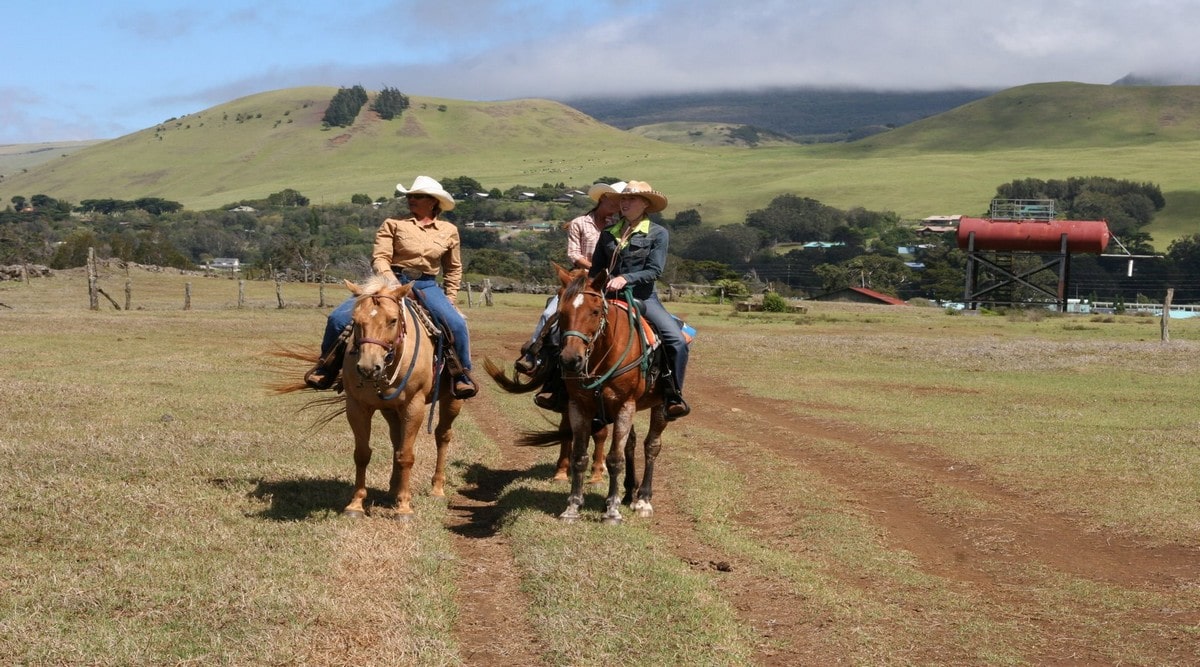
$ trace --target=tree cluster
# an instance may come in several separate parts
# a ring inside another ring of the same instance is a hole
[[[151,198],[128,201],[109,199],[86,200],[77,207],[45,195],[13,197],[11,206],[0,212],[0,264],[43,263],[59,269],[83,265],[89,246],[101,257],[192,269],[215,257],[238,257],[250,277],[282,272],[300,279],[360,278],[369,271],[368,260],[375,231],[385,218],[408,215],[404,199],[356,194],[349,203],[315,206],[297,190],[285,189],[259,200],[245,201],[208,211],[186,211],[173,202]],[[745,224],[705,227],[696,209],[677,211],[673,217],[650,216],[671,231],[670,254],[664,283],[701,283],[723,288],[727,295],[759,292],[767,283],[784,295],[814,295],[848,286],[861,286],[908,299],[960,300],[963,296],[966,255],[958,249],[954,233],[922,236],[892,212],[838,209],[807,197],[786,193],[747,215]],[[549,284],[552,280],[550,260],[565,264],[565,223],[595,205],[583,194],[587,187],[560,183],[514,187],[502,192],[466,175],[439,179],[460,203],[444,217],[459,225],[467,272]],[[1200,302],[1200,238],[1200,234],[1173,242],[1163,260],[1140,260],[1132,279],[1125,260],[1082,255],[1072,257],[1072,281],[1080,296],[1135,301],[1174,286],[1177,303]],[[998,186],[998,194],[1029,199],[1054,198],[1069,215],[1106,218],[1114,209],[1088,208],[1103,199],[1145,225],[1163,200],[1156,186],[1093,178],[1046,182],[1025,180]],[[537,233],[510,230],[508,224],[542,222]],[[1021,257],[1017,264],[1037,263],[1037,257]],[[254,210],[233,210],[244,203]]]
[[[385,86],[377,96],[371,107],[383,120],[391,120],[401,115],[403,111],[409,107],[410,102],[408,97],[395,88]]]
[[[356,85],[350,88],[340,88],[331,100],[322,120],[328,126],[347,127],[352,125],[359,112],[368,100],[368,95],[365,89],[360,85]]]

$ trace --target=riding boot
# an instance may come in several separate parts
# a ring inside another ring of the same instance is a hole
[[[561,413],[565,413],[567,409],[568,399],[566,386],[562,379],[561,369],[557,361],[557,354],[547,354],[545,358],[547,365],[544,371],[546,375],[541,390],[534,397],[535,405],[541,408]]]
[[[673,364],[668,355],[664,355],[665,362],[660,380],[662,384],[664,414],[668,422],[690,414],[690,407],[683,398],[681,389],[678,385],[677,378],[672,369]]]
[[[316,390],[326,390],[332,388],[339,378],[345,355],[347,343],[345,338],[340,338],[330,352],[318,360],[317,364],[305,374],[304,379],[306,385],[310,388]]]
[[[522,346],[521,355],[514,364],[515,371],[531,377],[537,369],[542,341],[540,337],[538,340],[529,342]]]

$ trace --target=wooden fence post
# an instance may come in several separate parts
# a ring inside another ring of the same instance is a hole
[[[89,309],[95,311],[99,309],[96,260],[95,255],[95,251],[93,247],[89,247],[87,265],[88,277]]]
[[[323,279],[319,286],[319,300],[318,307],[322,308],[326,307],[325,288],[325,283]]]
[[[283,298],[282,293],[282,285],[277,275],[275,279],[275,284],[278,307],[279,309],[283,309],[285,307]]]
[[[244,307],[245,301],[245,279],[239,279],[238,284],[238,294],[237,307],[240,309]]]
[[[191,310],[191,290],[192,286],[191,282],[185,282],[185,296],[183,310]]]
[[[1169,325],[1169,314],[1174,292],[1174,288],[1168,288],[1164,301],[1161,322],[1161,338],[1162,342],[1170,342]]]
[[[467,301],[468,308],[473,307],[473,301],[472,286],[470,282],[466,283]]]
[[[127,277],[125,283],[125,310],[127,311],[131,309],[132,295],[132,285],[131,278]]]
[[[490,278],[485,278],[483,282],[483,289],[482,293],[484,305],[489,307],[493,306],[492,295],[491,282]]]

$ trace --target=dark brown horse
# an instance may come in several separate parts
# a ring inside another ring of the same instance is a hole
[[[424,414],[437,402],[439,417],[434,431],[437,455],[430,494],[436,497],[444,497],[445,463],[452,437],[452,426],[461,409],[462,401],[453,397],[448,374],[435,368],[437,342],[418,317],[415,304],[409,297],[411,285],[399,286],[375,277],[362,286],[346,281],[346,286],[356,298],[352,314],[353,334],[342,366],[342,379],[345,401],[344,412],[354,436],[355,483],[352,499],[343,511],[344,516],[361,517],[366,513],[363,503],[367,496],[366,471],[373,454],[370,445],[373,415],[380,411],[388,424],[393,453],[388,495],[400,519],[408,519],[413,513],[412,503],[411,471],[415,458],[415,445]],[[299,386],[281,389],[287,391],[303,388]]]
[[[555,481],[568,481],[572,457],[573,442],[568,414],[562,413],[557,430],[526,434],[518,441],[520,445],[533,446],[546,446],[559,444],[559,453],[556,463]],[[519,380],[515,375],[510,378],[503,369],[489,358],[485,358],[483,364],[484,369],[502,389],[511,393],[530,393],[542,388],[547,379],[548,365],[542,364],[532,377],[526,381]],[[595,484],[603,480],[605,471],[605,444],[608,434],[608,425],[594,425],[592,429],[592,438],[594,446],[589,484]]]
[[[654,465],[661,448],[661,435],[667,423],[662,407],[662,394],[657,382],[658,374],[649,339],[635,307],[624,307],[624,303],[608,299],[603,292],[608,275],[602,274],[591,280],[583,269],[572,272],[554,265],[563,286],[559,297],[558,324],[561,335],[561,366],[570,399],[568,412],[573,435],[572,482],[567,508],[559,517],[566,521],[578,520],[583,502],[583,472],[587,464],[587,437],[594,419],[612,422],[612,440],[606,459],[609,476],[609,488],[603,522],[619,523],[622,519],[619,509],[622,499],[618,493],[618,477],[624,469],[625,502],[641,517],[651,517]],[[644,470],[639,480],[635,468],[636,438],[632,435],[635,412],[650,409],[650,425],[644,441]]]

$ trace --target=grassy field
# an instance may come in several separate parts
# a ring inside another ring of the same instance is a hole
[[[351,440],[341,421],[314,429],[320,410],[303,410],[306,398],[272,396],[264,386],[287,372],[266,351],[316,343],[326,312],[313,285],[285,285],[281,309],[273,283],[249,283],[239,310],[236,281],[166,272],[108,270],[100,285],[119,300],[129,279],[134,309],[88,311],[85,276],[74,271],[0,287],[0,344],[5,352],[0,428],[0,508],[0,662],[7,664],[474,664],[463,608],[466,574],[490,566],[519,581],[520,595],[505,603],[507,623],[528,618],[534,663],[595,666],[636,656],[644,664],[1194,664],[1199,657],[1200,413],[1193,401],[1200,356],[1200,320],[1171,321],[1171,342],[1162,343],[1158,319],[1134,316],[954,315],[936,309],[814,304],[806,315],[737,315],[715,303],[671,306],[700,330],[689,375],[695,414],[667,431],[655,520],[602,527],[595,490],[580,525],[558,524],[567,490],[549,481],[552,452],[515,452],[505,434],[547,426],[525,398],[491,388],[468,405],[457,425],[448,489],[462,491],[490,475],[499,492],[495,535],[506,558],[497,564],[468,561],[447,524],[453,510],[427,496],[432,439],[421,435],[415,520],[407,525],[375,517],[355,522],[338,517],[352,487]],[[1083,547],[1058,562],[1023,531],[1044,530],[1069,548],[1073,540],[1130,543],[1190,554],[1189,574],[1170,586],[1140,588],[1117,577],[1140,564],[1112,561],[1112,576],[1071,569],[1094,558]],[[501,294],[493,307],[467,309],[477,356],[508,359],[532,326],[543,296]],[[954,548],[995,561],[995,589],[924,552],[942,530],[962,530],[970,538]],[[387,458],[379,448],[369,476],[373,499],[383,495]],[[931,532],[901,513],[915,507]],[[193,309],[181,308],[189,282]]]

